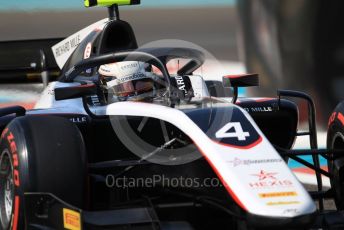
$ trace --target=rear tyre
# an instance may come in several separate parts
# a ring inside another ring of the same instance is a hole
[[[85,149],[83,139],[77,127],[65,118],[46,116],[32,117],[28,116],[14,119],[2,133],[0,143],[0,229],[25,229],[24,197],[24,193],[29,192],[44,192],[51,193],[68,203],[81,208],[83,207],[85,197],[86,167]]]
[[[329,122],[329,126],[327,136],[327,147],[329,150],[340,149],[344,149],[344,102],[341,102],[336,108],[331,117]],[[331,174],[333,174],[333,178],[330,180],[331,186],[334,190],[335,194],[335,202],[338,210],[344,210],[344,151],[340,157],[340,158],[333,160],[328,160],[328,169]],[[335,155],[331,154],[329,155],[332,157]]]

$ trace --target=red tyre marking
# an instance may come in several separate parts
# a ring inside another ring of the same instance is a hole
[[[11,144],[11,143],[14,139],[14,137],[12,133],[13,132],[10,132],[7,137],[8,142]]]
[[[17,230],[19,215],[19,205],[20,201],[19,196],[15,196],[14,209],[14,214],[13,221],[12,230]]]
[[[7,133],[8,132],[8,128],[5,128],[2,133],[1,135],[1,139],[3,139]]]
[[[12,154],[13,164],[13,171],[14,183],[16,187],[19,187],[20,185],[19,176],[19,172],[18,168],[19,164],[17,149],[17,148],[14,136],[12,132],[8,132],[8,128],[6,128],[3,133],[2,136],[5,136],[8,133],[8,134],[6,138],[9,144],[11,153]],[[13,220],[12,226],[12,230],[17,230],[18,226],[19,212],[20,199],[19,196],[15,196],[14,201]]]
[[[15,168],[13,173],[14,177],[14,183],[16,187],[19,187],[20,185],[19,175],[19,171],[16,169]]]
[[[339,112],[338,115],[338,119],[342,124],[344,127],[344,115],[343,114]]]
[[[13,140],[10,144],[11,154],[12,152],[13,157],[13,161],[14,167],[17,167],[19,165],[18,162],[17,149],[15,141]]]
[[[13,166],[14,170],[13,168],[14,182],[17,187],[21,186],[20,185],[20,180],[19,171],[18,169],[19,163],[17,149],[15,140],[13,135],[10,131],[7,137],[7,140],[10,146],[11,154],[12,154]]]
[[[19,172],[18,168],[19,164],[18,158],[17,147],[13,134],[10,131],[6,138],[9,144],[10,144],[10,148],[12,156],[13,162],[13,177],[15,186],[18,187],[20,186],[19,177]],[[18,226],[19,210],[19,196],[15,196],[14,198],[14,202],[13,219],[12,230],[17,230]]]
[[[19,166],[18,155],[17,156],[16,152],[11,152],[14,153],[13,156],[13,165],[14,167],[18,167]]]
[[[337,113],[335,112],[334,111],[330,117],[328,124],[328,127],[333,123],[336,117]]]

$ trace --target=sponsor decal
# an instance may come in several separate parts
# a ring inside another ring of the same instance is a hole
[[[247,108],[243,108],[248,112],[272,112],[273,110],[273,108],[268,106],[269,107],[257,107]]]
[[[62,69],[65,64],[74,51],[78,46],[94,29],[99,28],[103,28],[108,20],[109,19],[103,19],[81,30],[55,45],[51,48],[53,52],[56,61],[60,69]]]
[[[184,95],[187,96],[188,94],[188,93],[185,87],[186,87],[183,77],[179,76],[175,77],[177,84],[178,89],[182,91],[184,91]]]
[[[66,209],[64,207],[63,212],[64,227],[65,229],[74,230],[81,230],[81,218],[80,213],[77,212],[72,210]]]
[[[21,186],[20,185],[19,168],[19,164],[18,153],[17,148],[14,136],[11,131],[10,133],[7,127],[3,132],[2,136],[6,138],[8,142],[10,147],[10,151],[12,155],[13,167],[13,175],[14,185],[17,187]],[[13,218],[12,228],[13,230],[17,230],[18,229],[18,225],[20,198],[19,196],[15,196],[14,199]]]
[[[263,170],[262,169],[259,173],[255,174],[250,174],[253,176],[257,178],[257,180],[249,183],[249,187],[253,188],[254,189],[264,189],[279,188],[292,187],[293,185],[292,181],[287,179],[279,179],[277,175],[278,175],[278,173],[272,172],[267,172]]]
[[[67,40],[62,44],[56,47],[54,51],[57,58],[67,53],[71,50],[75,49],[80,43],[81,42],[81,38],[79,34],[75,35],[77,36],[74,36]]]
[[[230,161],[226,161],[229,163],[233,165],[233,167],[236,167],[242,165],[248,166],[256,164],[276,163],[280,163],[284,161],[281,159],[262,159],[256,160],[246,159],[234,158],[234,160]]]
[[[86,123],[87,122],[87,118],[85,117],[72,117],[74,118],[70,118],[70,121],[74,123]]]
[[[286,197],[297,196],[297,193],[294,191],[289,191],[285,192],[281,192],[265,193],[260,193],[259,196],[261,198],[267,198],[282,197]]]
[[[120,69],[124,71],[132,68],[138,68],[139,66],[138,62],[133,62],[125,65],[123,65],[119,68],[122,68]]]
[[[7,136],[7,140],[10,146],[10,151],[12,155],[13,165],[13,177],[15,186],[18,187],[20,186],[19,168],[19,163],[17,149],[16,143],[13,135],[12,132],[8,132],[10,133]]]
[[[271,202],[265,203],[269,206],[276,206],[287,205],[300,204],[300,202],[298,201],[278,201],[276,202]],[[288,213],[292,213],[288,211],[289,212],[284,213],[284,214]]]
[[[135,74],[127,76],[120,78],[118,78],[118,80],[119,84],[120,84],[130,81],[139,80],[147,77],[145,75],[144,73],[135,73]]]
[[[109,68],[107,68],[107,65],[103,65],[99,67],[101,68],[99,70],[104,72],[109,73],[111,72]]]
[[[88,43],[85,49],[84,54],[84,59],[86,59],[90,58],[92,50],[92,43]]]

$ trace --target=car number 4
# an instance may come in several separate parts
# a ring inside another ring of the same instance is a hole
[[[240,122],[231,122],[227,124],[222,128],[218,131],[217,131],[215,135],[217,139],[230,138],[236,138],[240,141],[246,141],[246,138],[251,136],[249,132],[244,132]],[[229,131],[233,129],[233,132],[229,132]]]

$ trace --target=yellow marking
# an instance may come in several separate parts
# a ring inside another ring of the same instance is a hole
[[[88,0],[84,0],[84,3],[85,7],[100,6],[110,6],[116,4],[120,6],[121,5],[131,5],[131,0],[97,0],[96,2]]]
[[[64,207],[63,212],[64,228],[70,230],[81,230],[81,217],[80,213],[77,212],[72,210],[66,209]]]
[[[266,193],[260,193],[259,196],[261,198],[269,198],[278,197],[282,197],[297,196],[297,193],[293,191],[288,191],[290,192],[282,192]]]
[[[285,205],[300,204],[300,202],[298,201],[280,201],[276,202],[268,202],[267,205],[270,206]]]

